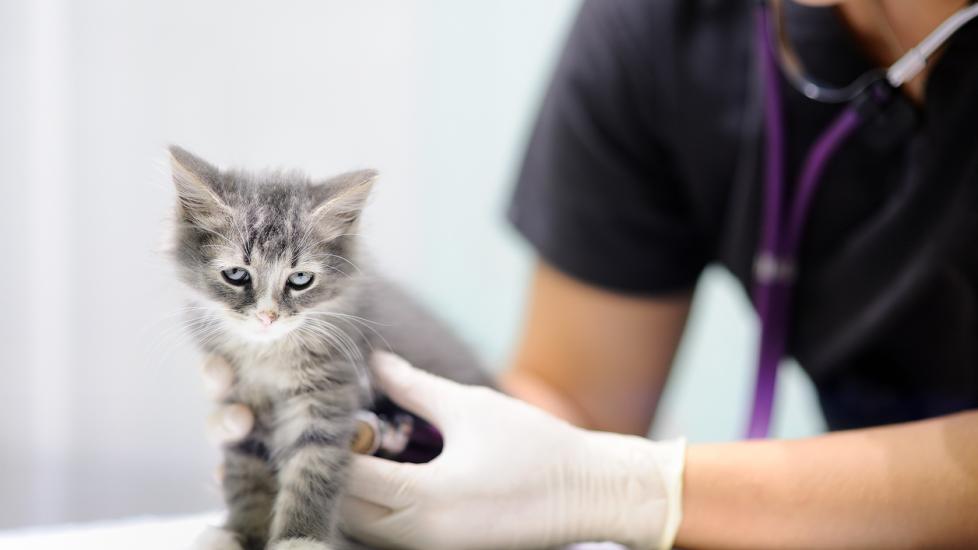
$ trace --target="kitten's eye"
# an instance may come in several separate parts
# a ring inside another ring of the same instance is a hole
[[[309,272],[295,272],[288,277],[287,286],[295,290],[301,290],[306,288],[313,282],[313,274]]]
[[[250,274],[244,269],[237,267],[233,267],[220,271],[225,281],[230,284],[236,286],[243,286],[250,281]]]

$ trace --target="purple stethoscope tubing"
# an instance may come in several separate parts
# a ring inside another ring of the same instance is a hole
[[[761,327],[757,373],[751,413],[746,434],[747,439],[764,438],[769,433],[778,368],[786,350],[799,245],[814,196],[826,166],[840,147],[866,119],[866,101],[852,101],[839,113],[818,137],[806,155],[790,205],[785,205],[785,128],[778,67],[771,29],[770,12],[766,3],[761,3],[756,13],[756,42],[763,96],[764,171],[762,225],[759,245],[754,267],[754,301]],[[877,105],[886,102],[892,88],[883,81],[866,89],[864,96]]]
[[[764,147],[765,151],[762,226],[754,270],[754,301],[761,327],[757,374],[752,408],[746,434],[747,439],[766,437],[769,431],[778,367],[786,352],[799,247],[812,202],[826,167],[838,149],[861,125],[888,102],[896,89],[916,76],[925,68],[929,58],[964,25],[978,17],[978,3],[974,0],[948,17],[917,45],[909,50],[885,71],[871,71],[844,88],[830,88],[818,85],[784,63],[779,64],[778,48],[773,37],[770,4],[773,0],[760,0],[755,16],[757,57],[762,85]],[[785,205],[785,127],[779,78],[782,74],[802,95],[822,103],[845,103],[844,107],[823,131],[806,154],[790,205]]]

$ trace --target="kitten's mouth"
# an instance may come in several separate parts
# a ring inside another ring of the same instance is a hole
[[[279,339],[292,331],[293,327],[291,322],[287,319],[281,319],[273,323],[265,323],[258,321],[249,322],[249,329],[259,340],[268,341]]]
[[[273,322],[266,323],[253,316],[245,315],[236,312],[231,317],[231,323],[235,328],[237,333],[246,340],[259,343],[269,343],[282,339],[295,329],[295,325],[294,321],[291,317],[283,318],[279,318]]]

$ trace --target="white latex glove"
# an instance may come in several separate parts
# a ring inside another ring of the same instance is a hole
[[[584,541],[615,541],[633,548],[670,548],[680,523],[684,440],[657,443],[638,437],[587,431],[557,419],[536,408],[488,389],[460,385],[415,369],[393,354],[376,354],[375,371],[383,391],[404,408],[422,416],[440,429],[446,441],[443,453],[428,464],[401,464],[369,456],[357,456],[353,463],[347,498],[343,506],[344,529],[365,542],[380,546],[434,550],[542,548]]]

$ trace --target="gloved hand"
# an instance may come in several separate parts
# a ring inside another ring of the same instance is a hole
[[[343,515],[346,530],[363,541],[382,546],[435,550],[540,548],[585,541],[615,541],[633,548],[670,548],[679,524],[685,445],[682,440],[658,443],[638,437],[582,430],[555,418],[534,407],[485,388],[463,386],[416,369],[392,354],[376,354],[374,367],[382,390],[402,407],[427,419],[442,431],[446,444],[442,454],[428,464],[403,464],[363,455],[354,459]]]
[[[374,370],[382,390],[400,406],[423,417],[440,429],[446,442],[442,454],[428,464],[401,464],[369,456],[358,456],[353,461],[347,496],[342,506],[343,529],[365,542],[382,547],[440,550],[539,548],[585,541],[615,541],[635,549],[670,548],[680,522],[685,441],[653,442],[639,437],[582,430],[529,405],[485,388],[460,385],[415,369],[395,355],[380,353],[374,355]],[[250,411],[241,405],[226,405],[213,414],[208,427],[213,439],[223,442],[238,440],[248,434],[254,421]],[[215,398],[226,392],[232,376],[229,365],[216,358],[205,363],[205,379]]]

